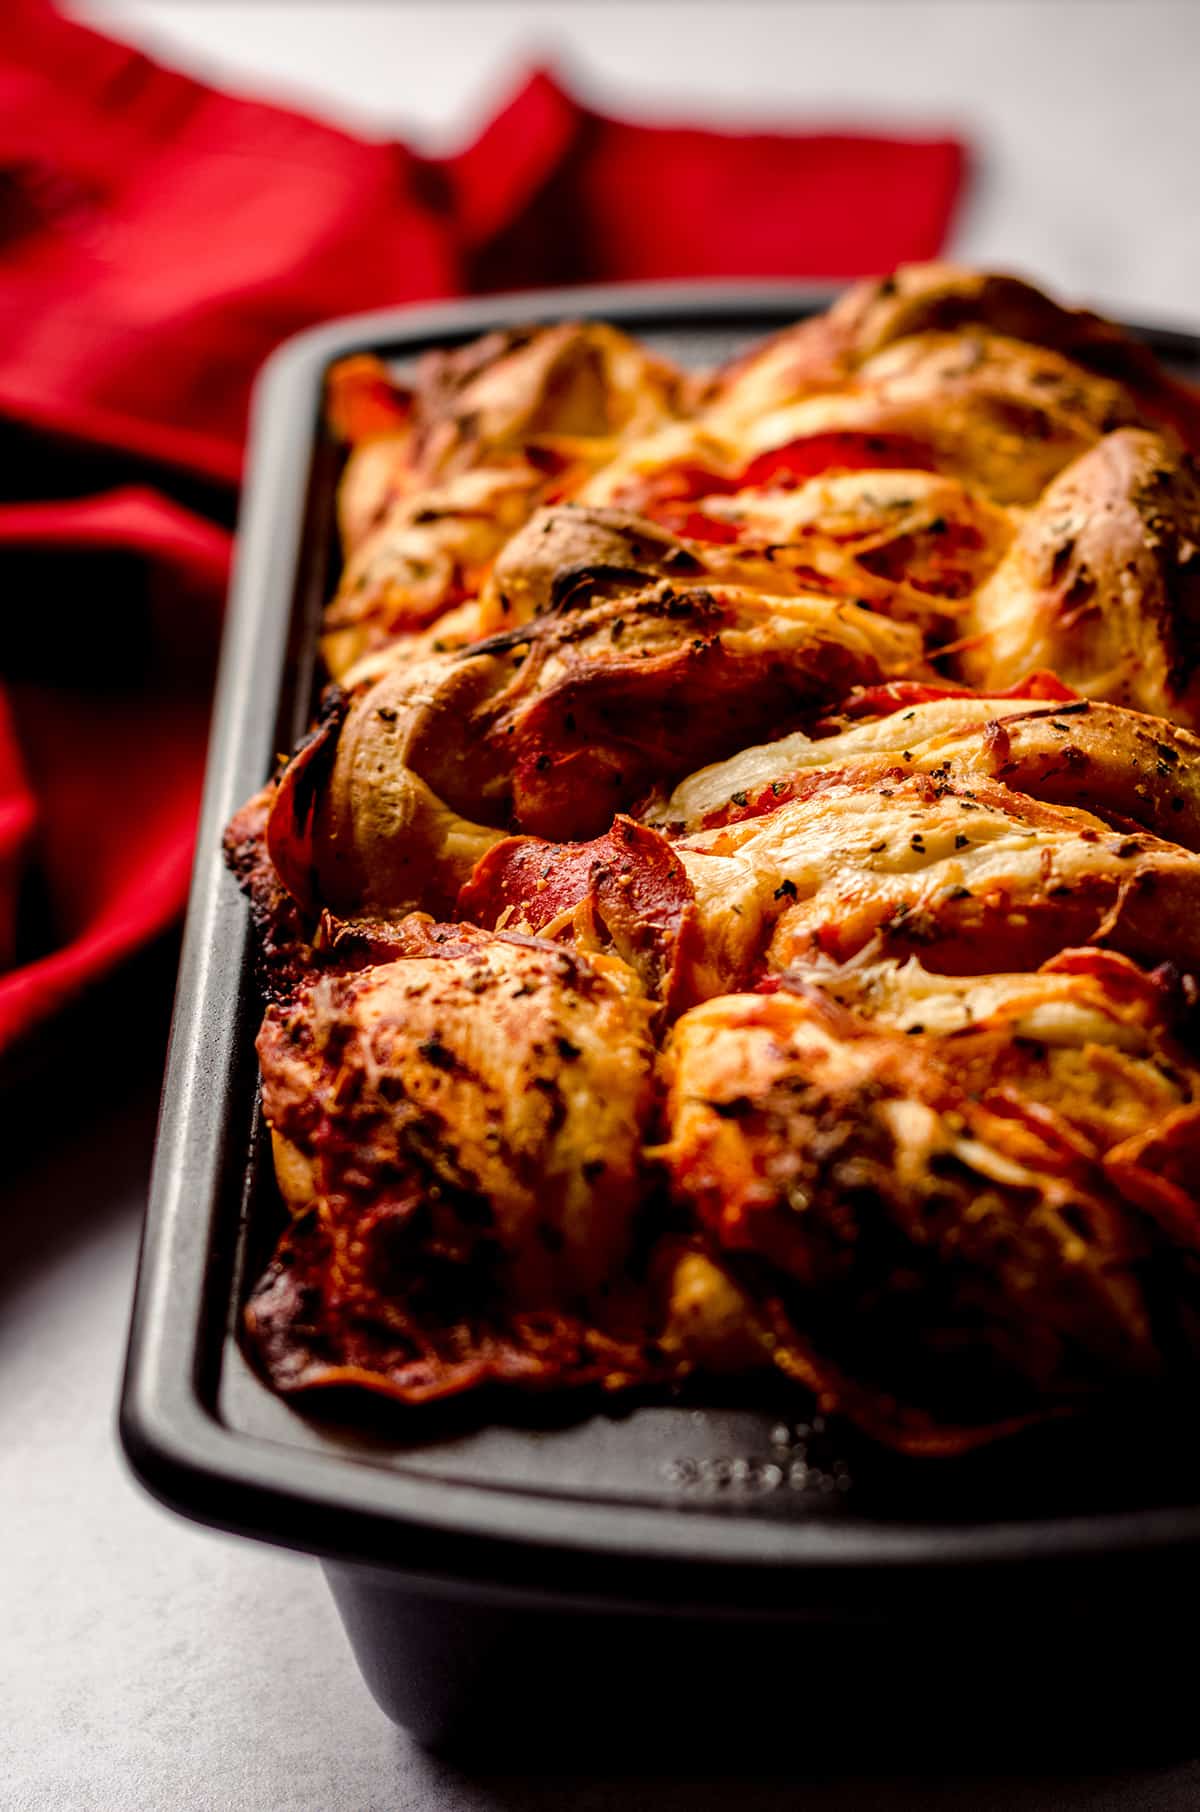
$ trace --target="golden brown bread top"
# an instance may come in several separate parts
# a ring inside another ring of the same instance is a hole
[[[800,733],[751,749],[691,777],[645,815],[638,844],[615,839],[619,870],[655,956],[647,986],[671,1011],[819,954],[842,962],[867,950],[890,956],[917,950],[934,969],[971,973],[1003,963],[1035,966],[1066,944],[1090,940],[1146,957],[1196,961],[1200,874],[1200,742],[1189,734],[1112,706],[958,696],[936,698],[816,739]],[[481,924],[587,937],[597,916],[624,955],[630,943],[624,914],[603,881],[615,855],[606,838],[574,846],[518,836],[495,843],[458,898],[462,915]]]
[[[375,1211],[385,1195],[393,1205],[388,1238],[411,1235],[413,1245],[461,1262],[482,1243],[506,1269],[516,1299],[525,1305],[587,1294],[618,1272],[628,1247],[650,1091],[646,1004],[630,971],[604,955],[586,959],[550,944],[420,923],[412,925],[405,957],[309,982],[289,1003],[269,1009],[260,1037],[264,1112],[274,1132],[304,1154],[316,1184],[309,1206],[331,1221]],[[359,1263],[351,1247],[344,1265]]]
[[[1134,400],[1120,385],[1085,372],[1055,352],[971,328],[958,333],[928,333],[899,341],[863,364],[845,388],[820,391],[777,406],[746,421],[737,395],[709,418],[714,426],[740,438],[756,454],[790,441],[838,431],[904,438],[925,447],[936,467],[970,483],[999,504],[1020,505],[1032,502],[1062,467],[1094,445],[1103,434],[1140,419]]]
[[[903,265],[888,276],[854,285],[824,314],[775,335],[763,345],[731,361],[710,387],[708,400],[733,401],[749,415],[802,396],[847,385],[873,357],[899,341],[929,334],[967,335],[972,330],[1057,353],[1083,370],[1116,379],[1135,391],[1154,420],[1166,419],[1180,426],[1195,419],[1195,398],[1163,373],[1151,354],[1121,328],[1089,311],[1066,308],[1024,280],[1004,273],[983,272],[945,262]]]
[[[1200,958],[1196,925],[1200,857],[1147,835],[1116,832],[1090,812],[1049,805],[968,772],[909,775],[891,764],[865,764],[820,775],[816,784],[759,818],[691,836],[680,845],[707,941],[724,941],[734,964],[729,981],[820,955],[842,962],[868,949],[890,956],[919,952],[930,965],[956,974],[1037,965],[1067,943],[1103,943],[1153,961],[1171,954],[1192,965]]]
[[[1134,395],[1100,371],[1144,377],[1155,369],[1125,335],[1095,318],[1065,311],[1017,281],[929,266],[898,272],[892,290],[860,285],[826,316],[803,324],[719,376],[702,399],[699,387],[610,326],[572,323],[495,333],[454,351],[427,355],[408,387],[358,360],[331,377],[336,421],[354,448],[339,492],[346,570],[329,615],[323,651],[336,678],[373,647],[421,626],[474,592],[508,536],[540,501],[580,494],[594,502],[620,501],[621,475],[688,458],[736,464],[791,438],[840,428],[908,436],[928,444],[945,470],[972,479],[1003,502],[1029,502],[1055,473],[1111,427],[1140,419]]]
[[[623,1277],[642,1194],[642,1149],[651,1096],[647,1005],[630,970],[603,954],[589,960],[545,942],[486,934],[415,917],[381,933],[381,961],[307,982],[267,1013],[259,1039],[265,1117],[272,1131],[277,1175],[295,1222],[247,1309],[248,1325],[274,1383],[285,1391],[350,1385],[415,1403],[494,1381],[537,1387],[600,1384],[615,1388],[665,1372],[665,1361],[646,1353],[644,1292],[629,1304]]]
[[[323,652],[330,671],[338,678],[361,656],[395,636],[421,627],[475,592],[503,543],[544,496],[569,494],[625,437],[636,436],[679,410],[688,386],[682,375],[613,328],[601,323],[564,323],[490,334],[453,351],[426,354],[409,389],[392,383],[383,368],[352,374],[352,382],[390,389],[392,419],[376,408],[355,432],[354,410],[343,403],[339,424],[355,443],[340,488],[339,515],[347,564],[327,616]]]
[[[1124,428],[1106,437],[1054,481],[1021,525],[1009,553],[974,597],[960,669],[969,682],[985,688],[1008,686],[1033,667],[1048,667],[1082,694],[1131,706],[1195,728],[1200,722],[1200,490],[1192,464],[1160,435]]]
[[[282,1389],[349,1381],[412,1401],[483,1383],[630,1385],[700,1371],[775,1365],[880,1439],[915,1452],[950,1452],[1126,1381],[1186,1371],[1195,1352],[1197,1058],[1189,1014],[1200,966],[1200,750],[1196,669],[1200,491],[1185,448],[1200,427],[1196,403],[1123,331],[1005,276],[909,266],[701,380],[685,378],[611,328],[590,324],[516,330],[429,358],[408,385],[359,360],[333,377],[334,426],[352,446],[340,497],[345,573],[324,625],[334,690],[312,737],[230,829],[231,857],[253,895],[277,994],[262,1039],[266,1107],[295,1228],[250,1309],[258,1350]]]
[[[986,776],[1001,781],[1009,790],[1054,804],[1084,807],[1121,830],[1145,829],[1190,849],[1200,848],[1200,738],[1161,719],[1108,704],[1070,698],[990,697],[948,689],[942,696],[903,698],[885,713],[824,726],[816,738],[801,732],[753,747],[690,776],[643,814],[649,822],[693,832],[757,815],[779,804],[799,780],[883,760],[909,774]],[[938,689],[913,687],[902,691],[932,694]]]
[[[766,719],[832,703],[853,686],[922,667],[918,633],[843,598],[710,581],[706,548],[623,528],[614,513],[579,512],[583,548],[570,554],[558,593],[530,591],[513,628],[460,650],[397,659],[350,701],[286,771],[271,817],[270,846],[276,867],[297,899],[346,911],[444,910],[495,836],[510,828],[561,839],[593,837],[658,781],[743,744]]]
[[[724,997],[697,1008],[677,1022],[666,1049],[668,1142],[661,1152],[675,1190],[723,1250],[770,1264],[789,1320],[833,1362],[825,1382],[833,1405],[867,1391],[877,1400],[856,1405],[895,1444],[921,1446],[938,1424],[983,1424],[1103,1386],[1107,1378],[1160,1373],[1172,1322],[1148,1286],[1155,1252],[1183,1237],[1194,1250],[1200,1231],[1194,1200],[1158,1198],[1156,1177],[1142,1172],[1148,1139],[1197,1148],[1196,1063],[1168,1029],[1164,988],[1120,959],[1073,953],[1042,974],[992,978],[984,1009],[947,1034],[853,1015],[813,980],[795,979],[795,992]]]

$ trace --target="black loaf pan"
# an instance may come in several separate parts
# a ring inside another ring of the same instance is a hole
[[[300,1414],[266,1389],[237,1346],[241,1307],[283,1224],[258,1105],[254,1042],[259,1016],[246,904],[219,859],[221,827],[306,729],[320,682],[313,653],[321,609],[336,576],[335,494],[340,454],[322,425],[322,380],[334,359],[369,350],[402,365],[423,351],[517,322],[593,316],[615,321],[684,364],[709,363],[829,301],[797,287],[672,285],[533,294],[360,316],[302,335],[277,352],[261,378],[120,1417],[122,1444],[138,1477],[163,1502],[200,1521],[320,1555],[365,1679],[384,1710],[428,1743],[501,1741],[544,1759],[560,1739],[678,1754],[681,1740],[692,1771],[727,1750],[742,1762],[854,1765],[980,1746],[996,1761],[1026,1740],[1096,1756],[1099,1746],[1163,1729],[1187,1741],[1191,1685],[1170,1638],[1194,1615],[1200,1535],[1200,1454],[1194,1409],[1114,1410],[1092,1426],[1047,1429],[966,1460],[899,1462],[856,1446],[849,1435],[811,1423],[795,1393],[610,1406],[517,1404],[497,1397],[407,1414],[311,1397]],[[1178,371],[1200,375],[1200,337],[1152,329],[1144,335]]]

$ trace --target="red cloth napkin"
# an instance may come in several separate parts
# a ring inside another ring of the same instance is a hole
[[[613,121],[581,106],[545,72],[534,73],[466,151],[435,161],[397,143],[371,143],[279,107],[231,98],[57,15],[37,0],[10,0],[0,11],[0,447],[7,473],[0,536],[7,602],[0,702],[0,1051],[175,917],[184,899],[202,767],[211,667],[224,591],[249,386],[256,369],[279,340],[317,319],[412,299],[570,282],[701,275],[855,276],[939,251],[963,176],[963,149],[949,138],[896,140],[853,134],[734,134]]]

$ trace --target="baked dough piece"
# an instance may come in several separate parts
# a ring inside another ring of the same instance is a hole
[[[960,633],[965,601],[987,581],[1010,546],[1014,517],[955,479],[911,465],[916,452],[905,451],[905,463],[850,470],[845,444],[856,436],[819,437],[824,450],[818,455],[803,441],[753,463],[754,482],[743,483],[744,471],[720,480],[712,470],[667,468],[613,486],[614,501],[704,546],[709,571],[772,591],[811,590],[850,600],[894,619],[914,624],[932,649],[953,641]],[[527,551],[533,559],[537,517],[504,554],[505,567]],[[883,437],[863,436],[863,460],[883,461],[885,444]],[[556,512],[562,521],[605,514],[594,507]],[[803,476],[811,460],[820,475]]]
[[[675,424],[625,449],[580,490],[580,501],[641,510],[666,524],[724,540],[720,526],[740,515],[739,493],[787,491],[817,479],[852,474],[936,474],[971,490],[978,514],[1033,504],[1056,474],[1113,429],[1142,420],[1132,397],[1119,386],[1085,371],[1053,352],[972,329],[959,334],[929,334],[901,340],[865,364],[845,386],[748,412],[735,400],[715,404],[690,424]],[[868,499],[876,493],[868,479],[860,487]]]
[[[1010,552],[973,598],[959,667],[966,680],[982,689],[1005,688],[1034,667],[1049,667],[1080,693],[1128,705],[1194,728],[1200,723],[1200,490],[1192,464],[1159,435],[1128,428],[1107,436],[1057,478],[1021,524]]]
[[[817,739],[798,732],[690,776],[639,824],[585,844],[558,845],[530,837],[502,839],[479,861],[457,904],[464,918],[570,938],[588,948],[599,931],[641,968],[650,991],[672,1013],[695,1001],[820,955],[842,962],[872,950],[894,955],[919,951],[934,969],[976,974],[997,962],[1035,965],[1066,944],[1090,939],[1155,960],[1196,961],[1200,868],[1200,740],[1153,719],[1103,704],[957,696],[931,698]]]
[[[624,1381],[649,1368],[629,1325],[621,1284],[641,1195],[641,1147],[651,1102],[648,1009],[633,975],[618,960],[416,919],[394,928],[388,939],[389,960],[311,981],[267,1013],[259,1041],[264,1110],[275,1144],[277,1172],[296,1223],[284,1252],[250,1301],[250,1319],[276,1383],[289,1390],[350,1382],[414,1402],[496,1377],[530,1383]]]
[[[711,414],[723,411],[735,419],[761,419],[777,407],[815,394],[853,387],[874,359],[899,343],[939,334],[977,348],[980,334],[996,336],[1011,345],[1039,348],[1071,362],[1077,372],[1115,380],[1151,421],[1169,424],[1190,445],[1200,444],[1200,412],[1194,392],[1165,373],[1150,352],[1121,328],[1088,311],[1066,308],[1020,278],[940,262],[900,266],[887,277],[854,285],[826,313],[787,329],[732,361],[713,381],[706,397]],[[1052,373],[1064,368],[1048,363],[1044,380],[1034,379],[1034,390],[1056,391]],[[1103,404],[1083,402],[1098,422],[1103,421]],[[1115,404],[1123,414],[1130,405],[1123,399]],[[1091,389],[1097,400],[1106,392]]]
[[[1022,695],[991,697],[950,689],[901,684],[847,699],[848,713],[831,733],[813,737],[802,732],[750,747],[683,780],[666,800],[649,805],[646,821],[683,833],[749,821],[842,772],[885,759],[906,775],[972,772],[1049,803],[1083,807],[1123,830],[1143,829],[1193,850],[1200,847],[1200,738],[1150,715],[1087,700]]]
[[[1200,1218],[1194,1198],[1161,1182],[1156,1151],[1170,1146],[1181,1165],[1198,1150],[1200,1069],[1170,1030],[1170,987],[1117,958],[1074,951],[1039,975],[993,976],[975,990],[923,977],[923,1012],[937,1020],[939,987],[952,995],[954,1029],[932,1033],[903,1015],[904,970],[888,974],[887,1009],[873,1020],[849,1011],[813,980],[794,982],[797,992],[722,997],[681,1018],[665,1047],[668,1142],[660,1153],[676,1191],[722,1253],[768,1271],[751,1294],[776,1335],[775,1358],[882,1440],[915,1451],[958,1450],[995,1429],[1121,1381],[1160,1377],[1182,1344],[1195,1351],[1197,1279],[1192,1266],[1171,1263],[1171,1247],[1200,1248]],[[871,1001],[870,971],[859,980],[859,1002]]]
[[[700,549],[604,521],[599,526],[611,557],[557,566],[543,608],[542,575],[529,568],[521,590],[505,575],[515,626],[468,648],[411,660],[406,652],[326,723],[285,772],[270,814],[270,855],[288,890],[307,907],[326,904],[341,912],[445,911],[482,853],[509,828],[562,840],[595,836],[658,781],[741,745],[768,723],[787,729],[804,709],[827,706],[855,686],[923,666],[918,632],[848,600],[795,590],[769,592],[712,577]]]
[[[373,648],[425,625],[477,592],[498,550],[544,496],[569,494],[626,437],[636,436],[677,411],[686,387],[681,375],[612,327],[600,323],[568,323],[492,334],[457,351],[427,355],[410,390],[392,383],[383,367],[358,361],[331,380],[335,423],[355,444],[338,494],[345,566],[338,592],[327,611],[322,649],[327,666],[336,679]],[[358,400],[366,389],[371,408]]]
[[[971,773],[909,776],[889,765],[864,765],[822,777],[814,788],[762,817],[687,839],[679,848],[692,882],[706,939],[710,921],[725,931],[730,867],[745,865],[755,877],[761,917],[746,939],[740,973],[754,975],[760,959],[775,971],[819,953],[842,962],[870,948],[888,956],[919,952],[931,966],[957,974],[1038,965],[1065,944],[1099,941],[1151,961],[1173,955],[1184,964],[1200,963],[1200,856],[1147,835],[1113,832],[1100,817],[1075,808],[1052,806]],[[751,922],[739,891],[739,928]]]

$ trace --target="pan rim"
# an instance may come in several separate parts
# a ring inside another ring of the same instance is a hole
[[[570,1498],[486,1483],[459,1483],[369,1466],[349,1455],[313,1454],[223,1424],[202,1386],[213,1316],[226,1312],[211,1291],[214,1242],[228,1239],[229,1117],[244,1108],[246,1053],[253,1040],[248,913],[219,859],[220,833],[229,816],[269,770],[271,733],[303,555],[301,537],[323,375],[332,360],[366,350],[393,357],[523,320],[601,316],[637,331],[744,326],[761,334],[829,304],[835,285],[772,281],[601,285],[371,311],[321,325],[285,341],[265,366],[254,392],[250,449],[151,1183],[119,1414],[120,1440],[133,1471],[157,1498],[196,1520],[320,1554],[435,1580],[555,1598],[687,1603],[709,1611],[775,1604],[812,1611],[827,1593],[845,1597],[853,1577],[909,1583],[973,1569],[1012,1578],[1020,1565],[1044,1584],[1047,1565],[1178,1555],[1200,1539],[1200,1504],[963,1524],[773,1519],[736,1511]],[[1200,335],[1159,325],[1133,328],[1162,353],[1200,360]]]

